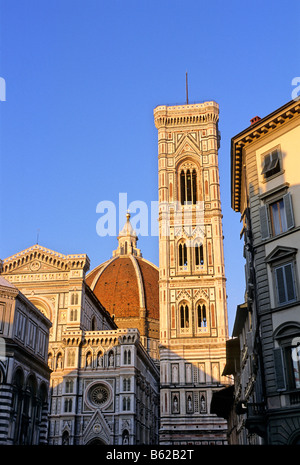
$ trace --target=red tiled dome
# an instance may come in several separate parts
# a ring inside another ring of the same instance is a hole
[[[126,213],[127,220],[124,227],[118,237],[118,248],[113,253],[113,258],[105,262],[97,267],[87,275],[86,280],[88,285],[108,312],[113,315],[117,326],[121,328],[127,328],[134,327],[138,329],[143,340],[143,343],[148,351],[148,338],[152,339],[150,346],[153,344],[153,339],[159,340],[159,272],[157,267],[148,261],[142,258],[141,252],[137,247],[137,237],[130,222],[130,214]]]
[[[152,319],[159,319],[159,295],[158,284],[159,274],[158,270],[154,265],[140,257],[136,257],[132,255],[125,255],[123,256],[118,256],[100,265],[87,275],[86,282],[108,312],[116,318],[128,318],[139,317],[141,308],[146,308],[146,317]]]

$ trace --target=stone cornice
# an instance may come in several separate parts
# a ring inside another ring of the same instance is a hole
[[[219,116],[219,107],[217,103],[213,101],[193,104],[170,106],[157,106],[154,110],[154,115],[155,125],[157,129],[164,127],[182,126],[186,124],[191,125],[193,124],[198,125],[202,123],[212,122],[217,123]]]
[[[259,139],[271,133],[278,128],[286,124],[292,119],[300,115],[300,102],[292,100],[272,113],[261,119],[231,139],[231,206],[234,211],[240,211],[241,180],[242,172],[242,160],[243,148],[247,147]]]
[[[9,287],[1,285],[0,286],[0,296],[3,298],[9,298],[14,300],[19,293],[19,291],[17,288],[13,287]]]

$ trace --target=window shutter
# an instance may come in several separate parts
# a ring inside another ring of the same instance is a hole
[[[277,386],[277,390],[285,390],[286,388],[285,378],[283,362],[282,350],[281,348],[278,348],[274,349],[274,357],[275,373]]]
[[[276,280],[277,292],[278,296],[278,300],[279,304],[282,304],[286,302],[287,300],[285,288],[284,273],[284,267],[282,266],[275,268]]]
[[[263,240],[267,239],[270,235],[269,230],[268,217],[267,206],[265,205],[261,207],[260,208],[259,212],[260,214],[260,218],[261,232],[261,236]]]
[[[263,169],[261,173],[262,174],[266,174],[266,173],[269,169],[270,164],[271,160],[271,154],[267,154],[264,158],[264,164]]]
[[[284,266],[285,273],[285,276],[287,292],[287,299],[289,302],[295,300],[296,296],[295,292],[294,283],[293,271],[292,264],[290,263]]]
[[[294,226],[294,220],[292,204],[291,195],[290,193],[287,194],[283,196],[283,197],[285,212],[286,216],[287,228],[288,230],[293,228]]]

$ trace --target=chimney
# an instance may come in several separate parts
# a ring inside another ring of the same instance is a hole
[[[255,123],[261,119],[259,116],[256,116],[250,120],[251,125],[255,124]]]

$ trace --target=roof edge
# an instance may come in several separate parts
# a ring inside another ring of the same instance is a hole
[[[231,138],[231,208],[237,212],[240,210],[240,194],[242,170],[242,153],[245,146],[257,140],[264,135],[276,129],[294,117],[300,114],[300,100],[291,100],[271,113],[259,120]]]

